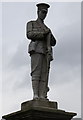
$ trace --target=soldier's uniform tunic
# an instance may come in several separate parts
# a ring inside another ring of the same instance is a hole
[[[31,72],[32,80],[40,80],[45,81],[47,69],[47,60],[46,56],[47,50],[47,40],[45,35],[44,34],[45,30],[48,29],[49,29],[45,24],[41,23],[42,22],[38,19],[35,21],[31,21],[27,23],[27,35],[28,39],[31,39],[31,41],[29,45],[28,52],[30,53],[31,59]],[[52,46],[54,46],[56,44],[56,40],[54,38],[52,34],[51,45]]]

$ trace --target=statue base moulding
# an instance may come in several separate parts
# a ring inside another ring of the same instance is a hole
[[[66,112],[63,110],[58,109],[58,103],[56,102],[52,102],[48,100],[44,100],[38,99],[39,100],[35,100],[27,101],[21,104],[21,110],[4,116],[1,118],[8,120],[71,120],[75,115],[76,117],[76,113],[70,112]]]

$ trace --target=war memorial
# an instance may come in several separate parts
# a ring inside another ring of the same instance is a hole
[[[41,3],[36,5],[37,7],[37,13],[38,17],[37,20],[33,21],[28,21],[26,27],[26,35],[28,40],[30,40],[30,43],[28,48],[28,52],[31,58],[31,77],[33,93],[33,99],[29,101],[25,101],[24,103],[21,103],[21,110],[4,116],[1,118],[8,120],[71,120],[75,115],[76,117],[76,113],[71,112],[67,112],[63,110],[59,109],[58,108],[58,102],[54,101],[49,101],[47,94],[48,93],[50,89],[48,85],[49,74],[50,68],[50,63],[53,59],[53,48],[56,44],[56,39],[49,28],[44,24],[44,19],[45,19],[48,12],[48,10],[50,7],[51,6],[45,3]]]

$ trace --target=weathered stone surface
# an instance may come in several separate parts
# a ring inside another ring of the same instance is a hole
[[[46,18],[48,11],[49,5],[45,3],[39,3],[41,4],[37,4],[37,9],[38,7],[37,14],[38,16],[36,20],[32,20],[28,22],[27,21],[26,30],[26,35],[27,37],[30,41],[30,43],[28,47],[28,53],[30,54],[31,58],[31,78],[32,82],[33,96],[34,99],[42,98],[43,99],[47,99],[47,92],[50,90],[48,84],[50,68],[50,63],[53,59],[53,50],[52,50],[53,48],[56,44],[56,40],[53,34],[50,29],[51,28],[49,28],[45,25],[44,20]]]
[[[64,110],[60,110],[55,106],[53,106],[58,104],[55,102],[56,103],[48,101],[44,101],[40,102],[39,100],[37,101],[31,100],[33,101],[29,101],[22,103],[21,108],[21,110],[10,114],[8,115],[3,116],[2,118],[6,119],[7,120],[71,120],[74,115],[75,117],[76,113],[66,112]]]
[[[48,100],[37,99],[39,100],[35,100],[27,101],[21,104],[21,110],[26,110],[34,107],[38,107],[49,108],[53,108],[57,109],[58,107],[58,106],[57,102],[52,102]]]
[[[71,120],[72,117],[76,115],[75,113],[71,113],[60,110],[59,110],[52,108],[48,109],[46,108],[37,107],[24,111],[19,111],[15,113],[13,113],[9,115],[3,116],[4,119],[9,120],[44,120],[42,119],[47,120]]]

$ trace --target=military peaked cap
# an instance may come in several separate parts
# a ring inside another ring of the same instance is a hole
[[[50,6],[48,4],[44,3],[40,3],[36,5],[38,8],[38,10],[43,10],[47,11]]]

